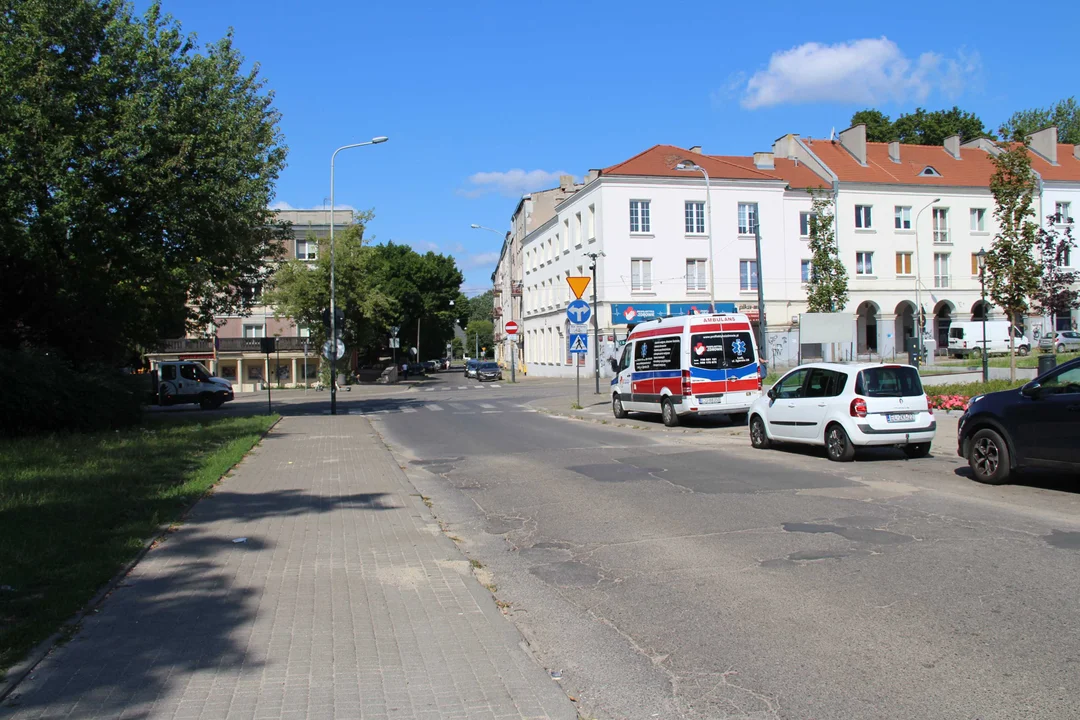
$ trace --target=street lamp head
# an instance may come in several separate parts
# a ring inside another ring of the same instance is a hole
[[[982,271],[985,267],[986,263],[987,251],[983,248],[976,254],[978,267]]]
[[[389,138],[386,136],[379,136],[372,139],[371,142],[374,144],[378,144],[386,142]]]
[[[480,229],[481,226],[478,224],[472,224],[469,226],[473,229]]]

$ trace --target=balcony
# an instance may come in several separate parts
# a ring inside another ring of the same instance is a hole
[[[951,280],[951,276],[947,275],[934,275],[934,287],[937,289],[947,289],[952,287]]]
[[[207,353],[213,351],[212,343],[211,339],[205,338],[181,338],[177,339],[167,339],[159,340],[157,346],[153,349],[158,352],[173,353]]]
[[[511,287],[511,295],[521,297],[523,290],[523,282],[514,282]]]
[[[161,353],[213,353],[213,341],[209,338],[160,339],[153,351]],[[262,353],[261,338],[218,338],[218,353],[237,352]],[[303,352],[306,341],[309,354],[317,351],[313,338],[295,337],[276,337],[276,350],[283,352]]]
[[[493,288],[493,295],[497,297],[501,295],[502,293],[502,288],[497,286]]]
[[[492,316],[495,318],[501,318],[503,314],[503,307],[495,306],[492,311]]]

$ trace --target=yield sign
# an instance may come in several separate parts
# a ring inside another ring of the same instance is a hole
[[[586,276],[567,276],[566,279],[576,299],[580,299],[590,282],[590,277]]]

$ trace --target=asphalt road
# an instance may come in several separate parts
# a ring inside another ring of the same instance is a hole
[[[535,412],[533,399],[567,392],[567,387],[541,383],[476,387],[474,382],[446,375],[420,388],[346,401],[350,411],[369,415],[451,537],[473,558],[537,656],[590,718],[981,718],[1076,718],[1080,707],[1080,500],[1075,478],[1035,477],[1025,485],[992,488],[974,484],[948,447],[915,462],[888,451],[872,453],[849,465],[836,465],[814,450],[753,451],[745,439],[703,432],[680,433],[599,425]]]

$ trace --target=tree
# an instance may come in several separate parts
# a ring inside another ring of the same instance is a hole
[[[470,310],[469,317],[470,320],[491,320],[494,303],[494,295],[491,289],[479,295],[475,296],[468,301]]]
[[[975,114],[964,111],[955,106],[950,110],[927,111],[922,108],[917,108],[914,113],[900,115],[893,124],[893,138],[907,144],[932,145],[941,146],[947,137],[959,134],[962,142],[990,135],[983,123]]]
[[[1073,288],[1078,279],[1078,273],[1074,271],[1067,271],[1062,268],[1069,266],[1070,254],[1075,245],[1072,235],[1071,218],[1065,218],[1056,213],[1048,216],[1046,226],[1038,230],[1039,264],[1041,277],[1039,286],[1033,297],[1036,307],[1046,316],[1050,318],[1053,328],[1056,316],[1075,307],[1080,299],[1080,292]]]
[[[137,345],[150,346],[160,335],[207,327],[215,314],[240,312],[245,297],[261,282],[265,258],[275,256],[288,229],[276,225],[268,208],[286,153],[272,94],[265,92],[256,67],[247,71],[229,36],[202,49],[153,3],[141,18],[122,0],[9,0],[0,18],[0,228],[0,345],[50,347],[76,363],[116,361]]]
[[[834,227],[835,215],[832,199],[827,190],[809,189],[812,200],[812,212],[809,223],[809,244],[812,255],[809,281],[806,285],[808,308],[809,312],[838,312],[844,310],[848,297],[848,277],[846,268],[839,256]]]
[[[1007,132],[1009,137],[1025,137],[1039,130],[1053,125],[1058,127],[1058,139],[1060,143],[1080,144],[1080,106],[1075,97],[1069,97],[1054,104],[1047,108],[1036,108],[1015,112],[1005,124],[1003,132]]]
[[[861,124],[866,125],[867,140],[873,142],[890,142],[895,139],[893,124],[889,117],[877,109],[866,109],[856,112],[852,117],[850,123],[852,127]]]
[[[476,319],[469,322],[466,328],[466,341],[465,348],[466,352],[475,352],[477,347],[480,347],[481,357],[486,357],[489,353],[493,352],[494,344],[494,328],[491,319],[483,320]]]
[[[989,156],[996,167],[989,186],[995,200],[995,213],[1000,229],[996,235],[986,258],[986,273],[988,293],[994,304],[1003,309],[1011,322],[1027,310],[1029,299],[1038,292],[1040,283],[1040,268],[1032,253],[1038,241],[1038,226],[1033,220],[1032,198],[1036,188],[1036,179],[1032,169],[1026,140],[1019,139],[999,154]],[[1010,331],[1010,379],[1016,380],[1015,340]],[[1001,131],[1003,136],[1007,136],[1004,126]]]

